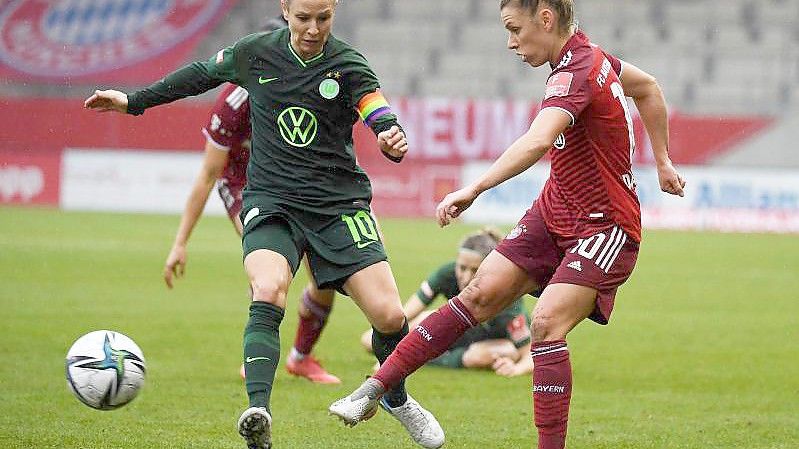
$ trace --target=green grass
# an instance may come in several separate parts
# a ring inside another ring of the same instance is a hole
[[[246,287],[237,239],[226,218],[204,218],[191,241],[187,277],[169,292],[159,276],[178,221],[174,216],[65,213],[51,210],[0,208],[0,448],[243,448],[234,424],[246,401],[239,375],[241,334],[246,317]],[[581,324],[569,339],[575,380],[569,439],[569,448],[698,448],[794,449],[799,443],[799,242],[796,236],[648,232],[632,279],[622,288],[610,327]],[[344,379],[343,387],[315,386],[279,371],[273,401],[276,448],[414,448],[401,427],[384,413],[352,430],[327,417],[327,404],[352,390],[369,371],[374,359],[359,348],[357,338],[368,324],[351,302],[341,296],[316,352],[330,370]],[[534,442],[529,377],[503,379],[486,372],[461,372],[425,367],[409,380],[411,392],[437,414],[448,435],[447,448],[530,448]],[[83,406],[66,389],[62,359],[73,340],[87,331],[105,328],[118,330],[134,338],[145,352],[149,369],[146,387],[133,403],[115,412],[99,412]],[[431,221],[382,220],[394,271],[403,296],[412,293],[431,269],[454,256],[454,249],[468,225],[439,231]],[[305,278],[303,274],[294,283],[282,335],[284,351],[290,347],[296,322],[296,300]]]

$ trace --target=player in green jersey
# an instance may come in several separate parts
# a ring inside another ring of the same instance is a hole
[[[494,369],[499,375],[510,376],[532,373],[532,359],[529,352],[531,337],[529,329],[530,319],[524,305],[523,299],[519,298],[495,317],[469,330],[445,352],[440,356],[427,363],[454,368]],[[421,285],[418,291],[407,300],[403,307],[405,313],[410,322],[410,327],[414,328],[432,312],[426,310],[438,296],[449,298],[457,296],[473,278],[481,262],[496,246],[504,237],[492,228],[486,228],[465,237],[459,246],[456,260],[445,264],[432,273]],[[362,335],[361,343],[367,350],[372,351],[372,331],[368,330]]]
[[[250,406],[241,416],[237,427],[250,449],[271,449],[272,415],[268,404],[280,352],[278,329],[284,313],[287,291],[304,253],[319,288],[336,288],[349,295],[366,315],[373,327],[375,355],[381,364],[409,331],[399,296],[376,225],[370,213],[371,187],[365,172],[356,164],[352,141],[352,126],[359,117],[375,132],[380,150],[389,158],[398,163],[409,149],[405,134],[379,88],[379,82],[363,56],[352,47],[331,35],[337,0],[281,0],[283,13],[289,24],[289,28],[251,35],[224,49],[208,61],[192,63],[152,85],[129,95],[115,90],[98,91],[84,102],[87,108],[140,115],[148,108],[204,92],[229,81],[248,90],[251,109],[252,139],[242,211],[244,266],[254,293],[243,341],[247,390]],[[425,448],[437,448],[444,444],[444,433],[433,415],[407,394],[403,384],[387,393],[388,411],[402,423],[414,440]],[[364,412],[370,416],[377,412],[376,406]]]

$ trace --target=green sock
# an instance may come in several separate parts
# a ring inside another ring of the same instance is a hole
[[[400,342],[404,336],[408,334],[409,330],[407,319],[403,324],[403,326],[400,331],[394,334],[383,334],[373,327],[372,340],[372,345],[374,353],[380,364],[384,363],[387,358]],[[386,402],[392,407],[396,407],[404,404],[407,400],[407,394],[405,388],[405,380],[403,379],[397,386],[385,393]]]
[[[253,301],[250,306],[249,320],[244,332],[243,344],[246,387],[250,407],[264,407],[269,410],[270,397],[280,353],[279,327],[284,315],[284,310],[272,304],[258,301]]]
[[[468,347],[457,347],[446,351],[436,358],[429,361],[427,364],[450,368],[463,368],[463,357]]]

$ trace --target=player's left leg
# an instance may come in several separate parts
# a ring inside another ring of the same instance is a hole
[[[308,262],[304,258],[304,263],[307,272],[311,278],[301,296],[298,309],[299,321],[294,344],[287,359],[286,366],[287,371],[294,375],[306,378],[315,383],[324,384],[341,384],[340,379],[326,371],[315,357],[311,355],[313,348],[319,339],[332,309],[335,291],[331,289],[318,289],[312,277]]]
[[[569,284],[549,284],[537,302],[533,312],[532,327],[532,354],[534,362],[533,381],[533,395],[535,422],[539,437],[538,449],[564,449],[565,443],[572,384],[572,374],[568,349],[565,338],[570,331],[594,311],[597,292],[595,288]]]
[[[613,228],[609,233],[617,238],[604,238],[608,231],[585,239],[559,242],[565,253],[549,284],[535,305],[532,318],[533,396],[535,421],[539,436],[538,449],[564,449],[565,443],[572,385],[572,374],[566,336],[575,326],[587,318],[602,324],[607,324],[614,305],[617,288],[629,278],[637,261],[638,244],[630,239],[618,228]]]

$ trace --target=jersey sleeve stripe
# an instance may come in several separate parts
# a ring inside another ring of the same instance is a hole
[[[357,110],[361,118],[367,126],[371,126],[378,118],[391,113],[391,109],[388,102],[379,90],[366,95],[358,102]]]
[[[230,150],[230,147],[228,146],[223,145],[215,141],[208,131],[206,131],[208,130],[204,128],[203,127],[202,132],[206,138],[207,142],[209,143],[216,148],[222,151],[226,151],[226,152]]]

